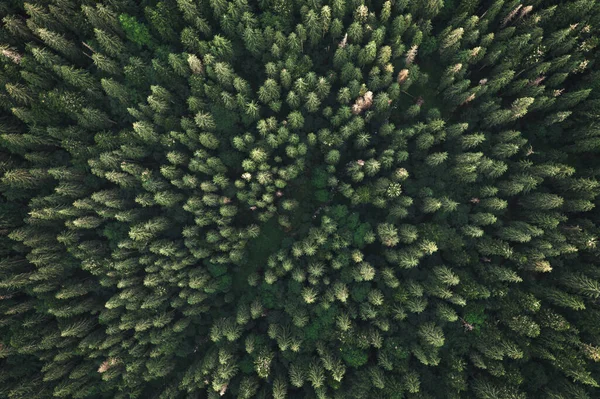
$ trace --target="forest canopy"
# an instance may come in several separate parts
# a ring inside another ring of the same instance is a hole
[[[3,0],[0,9],[0,398],[134,398],[528,399],[592,399],[600,397],[600,213],[598,209],[600,189],[600,2],[585,0]]]

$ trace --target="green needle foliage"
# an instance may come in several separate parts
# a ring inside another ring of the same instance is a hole
[[[0,3],[0,398],[187,398],[592,399],[600,397],[600,201],[600,3],[591,0],[42,0],[6,1]]]

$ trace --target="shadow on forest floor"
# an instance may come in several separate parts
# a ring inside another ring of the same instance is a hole
[[[279,225],[276,217],[274,217],[260,226],[261,230],[259,236],[249,242],[247,246],[248,250],[248,257],[247,261],[238,271],[233,277],[232,290],[235,293],[242,293],[242,291],[248,289],[248,276],[266,265],[269,256],[278,250],[285,235]]]

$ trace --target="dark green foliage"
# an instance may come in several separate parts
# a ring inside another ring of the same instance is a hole
[[[484,312],[484,307],[480,305],[478,306],[471,306],[465,309],[465,312],[463,320],[467,328],[471,328],[471,326],[474,331],[478,331],[485,322],[487,318]]]
[[[355,347],[341,347],[340,350],[340,355],[346,364],[350,367],[354,368],[358,368],[363,365],[367,363],[368,359],[368,355],[364,351],[359,349]]]
[[[130,41],[139,45],[149,45],[151,42],[151,38],[150,33],[146,25],[139,22],[135,17],[125,14],[120,14],[119,19],[122,28]]]
[[[592,0],[380,0],[234,0],[165,0],[143,1],[8,0],[0,4],[0,398],[225,398],[590,399],[600,396],[600,254],[598,245],[600,213],[600,90],[599,53],[600,4]]]

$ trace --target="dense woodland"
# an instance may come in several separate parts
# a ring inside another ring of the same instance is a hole
[[[0,398],[171,398],[592,399],[600,397],[600,210],[600,34],[600,1],[541,0],[5,0],[0,3]]]

